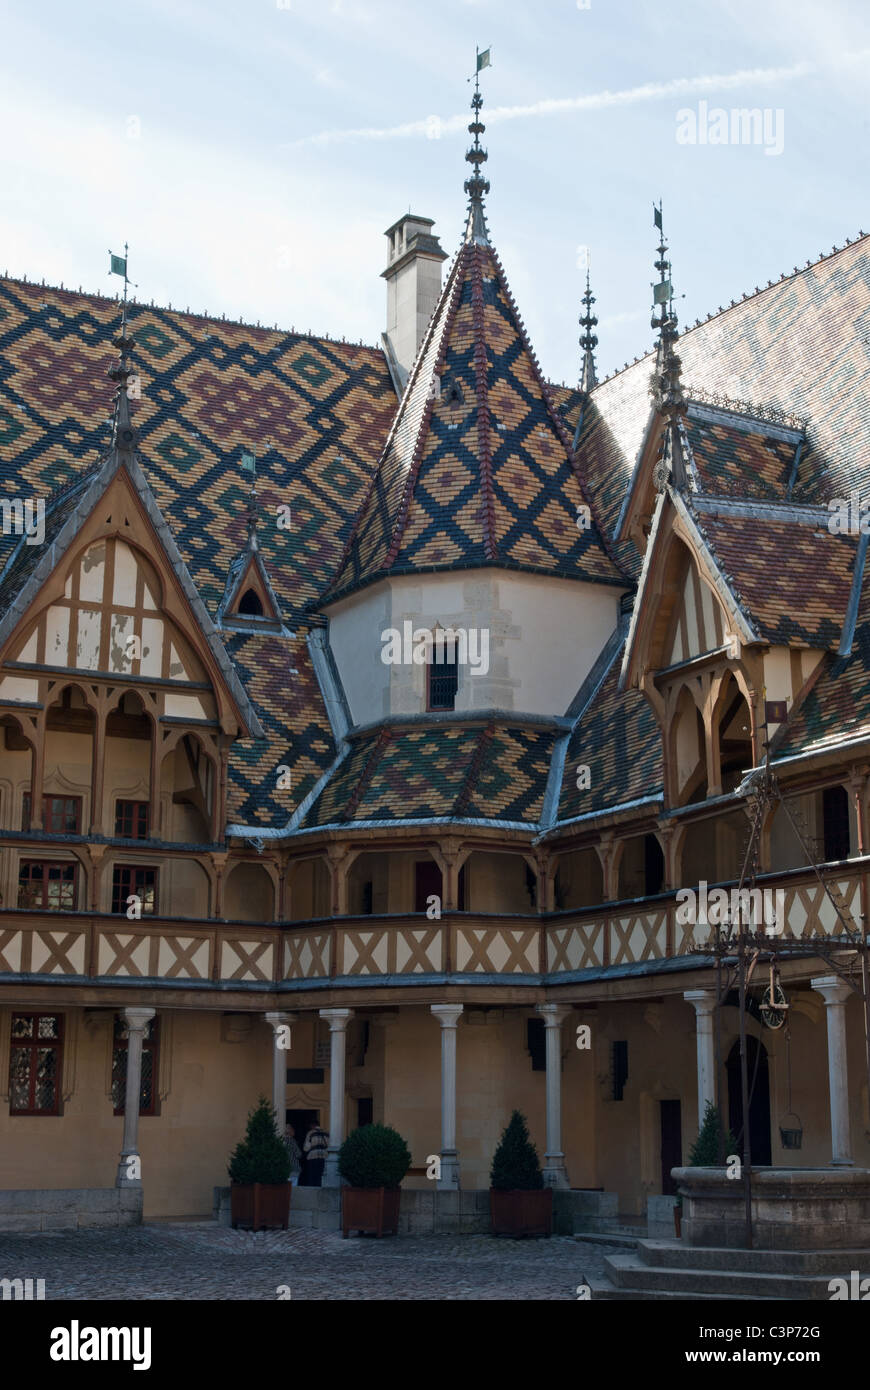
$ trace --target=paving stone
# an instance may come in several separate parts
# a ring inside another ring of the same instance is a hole
[[[508,1241],[481,1234],[413,1235],[383,1238],[342,1238],[340,1232],[309,1229],[263,1232],[235,1231],[212,1222],[150,1223],[135,1227],[92,1228],[75,1231],[15,1232],[7,1229],[0,1240],[0,1278],[45,1278],[47,1299],[98,1300],[272,1300],[280,1285],[289,1285],[293,1300],[575,1300],[577,1284],[602,1275],[607,1246],[579,1245],[571,1238]]]

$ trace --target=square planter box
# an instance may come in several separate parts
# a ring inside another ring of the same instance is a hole
[[[401,1189],[370,1189],[342,1187],[342,1234],[345,1239],[352,1230],[377,1236],[397,1234],[401,1196]]]
[[[243,1184],[231,1183],[230,1193],[231,1203],[231,1224],[233,1228],[242,1227],[254,1230],[277,1228],[288,1229],[292,1187],[290,1183],[272,1184]]]
[[[493,1234],[515,1237],[536,1236],[550,1236],[552,1232],[552,1208],[553,1188],[547,1187],[540,1190],[520,1190],[506,1191],[490,1189],[490,1209]]]

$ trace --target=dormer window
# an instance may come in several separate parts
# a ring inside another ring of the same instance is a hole
[[[262,600],[253,588],[248,588],[242,596],[239,602],[237,611],[241,614],[260,616],[264,613]]]
[[[463,398],[460,386],[455,380],[451,380],[441,392],[442,399],[452,408],[456,409],[463,404]]]

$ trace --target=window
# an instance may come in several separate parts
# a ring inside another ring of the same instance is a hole
[[[80,834],[82,798],[43,795],[43,822],[45,831],[52,833],[69,834]],[[31,819],[31,792],[25,792],[23,797],[22,818],[22,830],[29,831]]]
[[[628,1078],[628,1042],[621,1040],[612,1042],[611,1047],[611,1066],[612,1100],[622,1102],[625,1084]]]
[[[138,839],[147,839],[149,831],[149,803],[144,801],[117,800],[116,803],[115,832],[116,837]]]
[[[56,1115],[60,1113],[60,1082],[62,1071],[62,1016],[53,1014],[13,1014],[11,1024],[10,1069],[9,1091],[10,1095],[10,1114],[35,1115]]]
[[[242,614],[263,616],[263,606],[260,598],[254,589],[250,588],[245,591],[240,600],[237,611]]]
[[[19,872],[18,908],[37,909],[52,911],[73,911],[76,906],[78,865],[73,863],[31,860],[21,860]]]
[[[157,888],[157,876],[158,872],[156,868],[116,864],[113,869],[111,913],[127,913],[129,896],[134,895],[140,899],[141,915],[153,914],[156,910]]]
[[[148,1022],[143,1036],[139,1115],[156,1115],[159,1032],[157,1017]],[[125,1109],[128,1045],[128,1035],[123,1017],[117,1014],[114,1019],[114,1034],[112,1064],[112,1098],[114,1115],[124,1115]]]
[[[458,684],[458,667],[455,640],[434,644],[430,652],[427,667],[427,709],[431,711],[440,710],[454,710]]]
[[[850,853],[849,807],[847,793],[841,785],[823,789],[822,800],[824,847],[824,858],[826,862],[837,861],[848,858]]]
[[[544,1020],[540,1018],[532,1018],[527,1020],[527,1048],[532,1060],[532,1071],[546,1071],[546,1037]]]

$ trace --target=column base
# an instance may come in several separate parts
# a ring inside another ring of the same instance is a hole
[[[441,1176],[436,1182],[436,1190],[458,1190],[460,1186],[460,1164],[458,1150],[442,1150],[440,1154],[441,1162]]]
[[[568,1190],[570,1185],[563,1153],[545,1154],[545,1164],[543,1170],[543,1185],[562,1190]]]
[[[854,1160],[850,1158],[832,1158],[829,1166],[834,1167],[855,1167]]]
[[[321,1186],[332,1188],[338,1188],[342,1186],[342,1179],[339,1171],[338,1162],[338,1149],[333,1150],[328,1150],[325,1162]]]
[[[125,1188],[142,1189],[142,1181],[141,1177],[132,1177],[128,1176],[130,1166],[127,1159],[139,1156],[132,1154],[130,1156],[122,1155],[119,1161],[115,1183],[115,1187],[120,1188]]]

